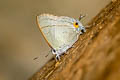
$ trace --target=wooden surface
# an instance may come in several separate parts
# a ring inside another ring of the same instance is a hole
[[[63,55],[61,61],[58,63],[57,64],[53,58],[36,73],[29,79],[32,80],[120,80],[120,0],[112,0],[112,2],[107,5],[95,18],[91,20],[88,25],[90,26],[90,27],[85,34],[80,36],[79,40],[75,43],[74,48],[72,48],[68,50],[67,54]]]

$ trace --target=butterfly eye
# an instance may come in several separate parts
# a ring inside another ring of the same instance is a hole
[[[74,22],[74,27],[77,28],[79,27],[77,22]]]

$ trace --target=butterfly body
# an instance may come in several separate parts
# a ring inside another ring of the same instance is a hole
[[[60,16],[60,17],[52,15],[47,14],[43,14],[39,16],[37,16],[37,20],[40,30],[42,33],[45,39],[49,45],[52,49],[52,53],[57,55],[55,56],[59,59],[60,59],[60,55],[61,55],[66,52],[69,48],[71,48],[74,43],[78,40],[80,34],[82,34],[86,31],[84,26],[81,24],[79,20],[72,18],[64,16]]]

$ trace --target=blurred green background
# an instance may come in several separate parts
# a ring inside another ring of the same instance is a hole
[[[69,16],[74,18],[78,18],[81,12],[83,14],[87,14],[87,15],[82,21],[83,24],[86,25],[86,23],[90,21],[98,12],[108,4],[111,0],[1,0],[0,3],[0,80],[26,80],[30,77],[44,65],[53,55],[51,53],[46,59],[45,55],[47,55],[50,50],[49,46],[47,44],[42,36],[36,23],[36,16],[43,13],[48,13],[60,16]],[[39,57],[37,60],[33,60],[36,56],[40,56]]]

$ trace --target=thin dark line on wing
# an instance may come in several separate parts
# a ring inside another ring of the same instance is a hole
[[[58,18],[58,20],[62,22],[66,22],[72,24],[74,24],[72,22],[68,21],[67,20],[69,19],[65,18]],[[48,21],[49,20],[54,21],[58,21],[56,19],[52,18],[47,18],[43,19]],[[66,20],[65,20],[65,19],[66,19]]]
[[[40,28],[42,29],[51,27],[55,27],[56,25],[50,25],[46,26]],[[75,29],[73,28],[71,28],[67,25],[58,25],[56,26],[58,27],[65,26],[62,28],[67,27],[71,29]]]

